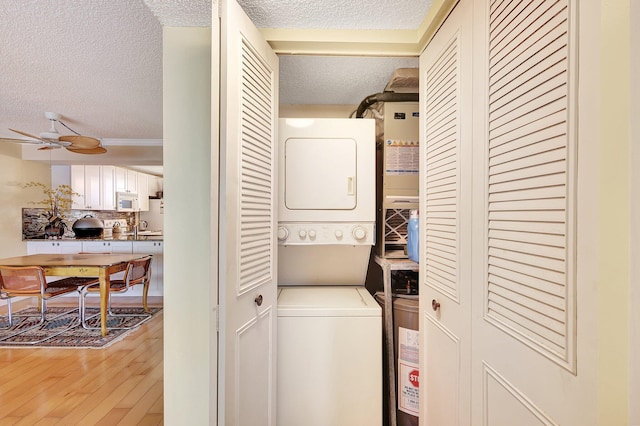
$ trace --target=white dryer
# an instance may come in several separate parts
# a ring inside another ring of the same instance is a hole
[[[279,426],[344,424],[369,426],[382,424],[382,320],[380,307],[364,287],[370,252],[375,240],[375,120],[359,119],[281,119],[279,129],[279,167],[278,280],[278,337],[277,416]]]

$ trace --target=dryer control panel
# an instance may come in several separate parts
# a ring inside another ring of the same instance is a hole
[[[282,222],[278,224],[277,236],[279,245],[373,245],[375,242],[375,224],[371,222],[334,222],[330,223],[322,222]]]

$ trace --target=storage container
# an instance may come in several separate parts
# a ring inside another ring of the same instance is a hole
[[[407,227],[407,253],[409,259],[415,262],[419,262],[419,221],[418,210],[411,210],[409,221]]]

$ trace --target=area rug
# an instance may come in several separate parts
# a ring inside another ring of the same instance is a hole
[[[112,308],[113,313],[126,316],[120,317],[108,316],[107,327],[135,327],[128,330],[113,329],[108,332],[106,336],[102,337],[100,330],[87,330],[78,323],[78,310],[67,307],[47,307],[47,322],[43,325],[35,327],[16,336],[5,339],[4,338],[22,330],[28,329],[39,322],[40,316],[36,308],[28,308],[14,313],[14,326],[9,329],[4,328],[0,329],[0,347],[53,347],[76,348],[103,348],[123,338],[128,334],[136,330],[138,325],[146,321],[144,317],[133,316],[144,313],[143,308],[130,307]],[[100,327],[99,308],[87,308],[87,317],[94,316],[86,322],[93,327]],[[150,308],[151,315],[155,315],[163,309],[160,308]],[[5,316],[0,321],[0,327],[7,327],[7,320]],[[28,342],[38,341],[47,338],[41,342],[33,344]]]

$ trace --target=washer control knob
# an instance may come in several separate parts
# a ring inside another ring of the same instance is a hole
[[[278,229],[277,237],[279,241],[284,241],[288,238],[289,234],[288,228],[280,226]]]
[[[356,226],[353,230],[352,233],[353,237],[358,241],[364,240],[367,234],[366,229],[360,226]]]
[[[315,239],[316,235],[316,231],[314,230],[309,230],[308,233],[309,238],[311,239]]]
[[[336,230],[335,233],[335,237],[339,240],[341,240],[343,237],[343,232],[340,230]]]
[[[298,233],[298,234],[300,238],[300,239],[304,239],[306,238],[307,234],[306,230],[302,229],[300,229]]]

